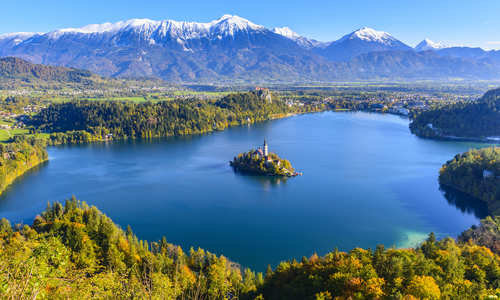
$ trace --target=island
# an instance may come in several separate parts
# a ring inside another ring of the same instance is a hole
[[[230,162],[230,165],[237,171],[253,174],[271,176],[292,177],[297,176],[302,174],[295,171],[291,164],[288,160],[280,158],[276,153],[269,152],[269,148],[265,139],[263,145],[256,150],[252,150],[245,153],[241,153]]]

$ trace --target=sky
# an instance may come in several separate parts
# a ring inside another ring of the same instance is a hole
[[[0,23],[0,33],[21,32],[45,32],[68,27],[79,27],[89,24],[112,22],[134,18],[147,18],[155,20],[171,19],[181,21],[207,22],[218,18],[225,14],[237,15],[269,28],[287,26],[301,35],[323,41],[333,41],[352,31],[365,26],[388,32],[405,43],[413,46],[425,38],[451,45],[462,45],[480,47],[487,49],[500,49],[500,0],[342,0],[310,0],[306,1],[294,0],[249,0],[243,1],[211,0],[66,0],[2,0]]]

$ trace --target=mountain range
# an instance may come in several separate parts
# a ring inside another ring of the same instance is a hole
[[[121,77],[155,77],[170,81],[203,83],[212,82],[295,82],[349,80],[366,79],[370,80],[447,79],[455,78],[478,79],[500,79],[500,51],[486,51],[480,48],[458,47],[447,47],[426,39],[415,48],[410,47],[388,33],[365,27],[348,34],[334,42],[322,42],[299,35],[287,27],[270,29],[237,16],[226,15],[209,23],[183,22],[169,20],[159,21],[144,19],[134,19],[120,22],[89,25],[81,28],[68,28],[45,33],[15,33],[0,35],[0,56],[16,56],[36,63],[84,69],[104,76]]]

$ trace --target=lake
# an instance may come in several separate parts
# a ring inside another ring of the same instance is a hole
[[[15,222],[31,223],[34,217],[44,209],[48,201],[61,201],[74,195],[81,200],[96,206],[124,228],[129,224],[139,238],[153,241],[165,236],[169,242],[180,245],[188,252],[190,246],[204,248],[259,271],[264,271],[268,264],[275,265],[282,260],[309,256],[316,252],[320,255],[335,249],[346,250],[356,247],[374,248],[378,244],[400,247],[414,246],[425,239],[430,231],[439,237],[456,236],[486,215],[485,206],[476,205],[467,197],[448,190],[440,190],[437,177],[441,165],[458,153],[486,145],[466,142],[425,140],[412,135],[408,128],[408,120],[397,116],[365,113],[345,113],[325,112],[303,115],[241,127],[205,135],[144,141],[127,141],[77,146],[49,147],[50,161],[17,180],[0,198],[0,216]],[[303,176],[281,180],[269,177],[248,176],[233,172],[228,163],[237,154],[259,146],[265,138],[268,142],[270,150],[289,160]]]

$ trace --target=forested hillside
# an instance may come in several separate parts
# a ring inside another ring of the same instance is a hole
[[[500,136],[500,88],[486,92],[483,97],[476,101],[472,102],[449,105],[423,112],[415,116],[410,125],[411,132],[419,136],[434,138],[453,138],[457,137],[468,138],[483,138],[487,137]]]
[[[459,237],[459,241],[466,242],[472,242],[476,244],[490,248],[493,252],[500,255],[500,216],[489,216],[482,220],[480,226],[473,226],[469,229],[463,232]]]
[[[460,235],[459,240],[465,242],[470,241],[479,245],[486,246],[496,253],[500,255],[500,148],[493,147],[479,150],[471,150],[465,153],[456,155],[453,159],[449,161],[441,168],[439,178],[440,184],[448,186],[466,193],[481,201],[485,202],[489,212],[489,216],[482,220],[478,226],[475,225]]]
[[[381,246],[374,251],[356,248],[347,253],[336,251],[327,254],[321,258],[316,255],[297,261],[283,262],[274,270],[269,269],[264,277],[247,269],[243,270],[223,256],[218,256],[200,249],[185,253],[180,247],[167,243],[165,238],[158,242],[139,241],[130,228],[122,230],[96,208],[79,202],[74,198],[66,201],[65,206],[58,203],[48,205],[46,210],[30,225],[12,227],[6,219],[0,220],[0,295],[4,298],[15,299],[186,299],[483,299],[488,296],[500,295],[500,257],[486,248],[472,244],[457,244],[452,238],[436,241],[433,235],[417,249],[385,249]]]
[[[309,258],[303,258],[301,262],[294,261],[281,263],[273,273],[267,274],[263,285],[259,286],[257,293],[263,295],[263,299],[269,300],[276,299],[429,299],[483,299],[489,295],[498,295],[500,291],[498,280],[500,274],[499,257],[486,248],[472,244],[457,244],[451,237],[437,242],[432,233],[426,242],[416,249],[385,249],[381,245],[374,251],[357,248],[347,253],[336,251],[329,253],[322,257],[313,256]]]
[[[27,171],[43,162],[47,161],[48,156],[43,142],[33,139],[17,138],[15,141],[5,144],[0,143],[0,194],[17,178],[22,175]]]
[[[71,68],[50,66],[34,64],[22,59],[13,57],[8,57],[4,58],[0,58],[0,87],[7,88],[13,88],[26,86],[33,87],[60,87],[66,85],[92,86],[99,82],[104,80],[99,76],[95,75],[88,71]]]
[[[149,88],[168,87],[169,84],[158,79],[152,78],[139,78],[134,80],[128,79],[114,79],[99,76],[86,70],[66,67],[37,64],[32,63],[23,59],[15,57],[5,57],[0,59],[0,90],[4,89],[11,90],[25,89],[40,90],[44,91],[43,97],[54,95],[63,89],[69,95],[75,95],[80,91],[86,91],[89,95],[97,94],[101,95],[104,93],[112,95],[125,93],[132,94],[142,94],[141,88],[145,87]]]
[[[23,77],[28,78],[30,77],[47,81],[51,80],[58,81],[69,81],[80,82],[93,76],[91,72],[72,68],[60,67],[56,67],[37,64],[33,64],[20,58],[10,57],[0,59],[0,76],[10,78],[21,78]]]
[[[181,248],[168,243],[165,239],[152,243],[138,240],[129,228],[125,231],[119,228],[107,217],[95,208],[79,202],[74,198],[67,201],[64,206],[59,203],[48,205],[47,210],[35,218],[33,225],[14,229],[4,218],[0,223],[0,294],[2,298],[21,299],[127,299],[224,299],[230,295],[239,296],[243,291],[255,289],[255,283],[263,281],[262,276],[245,270],[247,281],[242,281],[242,274],[236,266],[225,258],[199,249],[184,253]]]
[[[205,101],[182,100],[178,101],[166,101],[155,103],[144,103],[140,104],[117,102],[98,102],[84,101],[56,104],[51,105],[34,117],[31,123],[36,126],[37,130],[54,133],[51,137],[53,143],[64,143],[85,142],[95,140],[101,140],[107,137],[118,138],[145,138],[196,134],[225,129],[230,126],[252,123],[285,116],[290,113],[298,113],[318,109],[314,106],[290,107],[281,101],[270,101],[257,91],[249,93],[233,94],[219,100]]]
[[[441,168],[439,179],[440,183],[459,190],[468,194],[487,203],[490,214],[495,215],[500,215],[500,148],[494,147],[478,150],[471,150],[465,153],[456,155],[453,159],[449,161]]]

